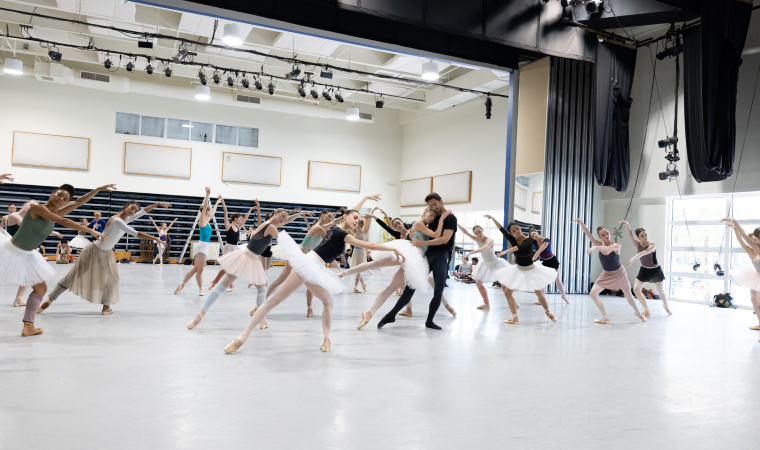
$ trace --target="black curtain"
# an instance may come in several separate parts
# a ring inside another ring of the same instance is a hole
[[[689,30],[684,34],[684,90],[687,154],[692,175],[699,182],[724,180],[732,175],[735,150],[736,126],[735,119],[738,76],[742,53],[752,12],[752,4],[731,0],[701,0],[702,24]]]
[[[630,174],[629,124],[630,110],[633,101],[630,96],[636,60],[637,51],[608,43],[598,43],[596,54],[596,103],[594,168],[596,180],[599,185],[612,187],[618,191],[626,192]]]

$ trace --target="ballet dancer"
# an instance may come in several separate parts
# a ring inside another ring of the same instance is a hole
[[[119,301],[119,274],[113,249],[125,234],[145,240],[152,240],[157,243],[161,242],[160,238],[137,231],[128,224],[144,216],[156,207],[171,208],[171,204],[160,202],[141,209],[136,201],[127,201],[120,212],[110,218],[102,235],[106,238],[102,241],[97,241],[84,249],[67,275],[59,280],[45,302],[41,304],[37,313],[47,310],[59,296],[67,290],[91,303],[102,305],[101,315],[108,315],[113,314],[112,306]]]
[[[241,230],[245,231],[245,225],[252,211],[256,208],[260,217],[260,206],[257,199],[254,200],[255,205],[251,207],[244,217],[237,213],[233,214],[230,221],[230,219],[224,198],[220,196],[222,206],[224,213],[225,239],[225,244],[223,248],[223,255],[239,250],[238,244]],[[212,281],[209,290],[213,288],[225,274],[223,268]],[[226,292],[233,292],[235,285],[230,285]]]
[[[236,279],[241,278],[248,280],[251,284],[255,285],[257,290],[257,305],[251,312],[252,316],[258,306],[264,303],[266,295],[266,287],[267,277],[264,268],[260,262],[261,255],[271,243],[272,239],[278,239],[277,229],[289,222],[291,218],[285,209],[277,208],[271,213],[271,217],[255,230],[249,242],[247,247],[229,253],[220,258],[219,263],[225,271],[224,277],[211,291],[199,314],[187,325],[187,329],[193,329],[198,325],[219,297]],[[268,324],[262,320],[262,329],[268,328]],[[301,211],[298,215],[314,213],[310,211]]]
[[[662,306],[669,315],[673,314],[669,309],[663,283],[665,276],[657,260],[655,244],[648,241],[648,237],[646,232],[642,227],[635,230],[636,239],[629,222],[622,220],[618,222],[626,225],[629,238],[636,247],[638,253],[626,263],[626,267],[631,267],[636,258],[641,260],[641,266],[634,283],[634,292],[644,310],[643,315],[649,319],[651,316],[646,300],[642,292],[643,285],[649,282],[653,283],[662,301]]]
[[[69,203],[76,190],[70,185],[64,184],[51,193],[45,205],[32,205],[26,214],[17,233],[10,239],[0,243],[0,280],[22,286],[32,286],[32,293],[28,296],[23,322],[22,336],[26,337],[41,334],[43,329],[33,327],[37,310],[42,302],[42,297],[47,291],[45,279],[52,277],[55,272],[39,252],[34,251],[51,233],[56,223],[70,229],[79,230],[84,229],[98,239],[103,239],[101,233],[93,229],[87,229],[75,222],[61,217],[70,213],[87,202],[99,192],[115,190],[114,185],[106,185],[92,191],[73,202]]]
[[[72,249],[77,249],[77,255],[81,254],[81,251],[92,243],[84,236],[86,232],[79,231],[77,235],[69,244]],[[89,224],[86,218],[82,218],[81,223],[83,226],[87,227]]]
[[[0,220],[0,228],[6,229],[7,223],[8,218],[18,210],[15,204],[9,204],[8,209],[8,214],[3,216]],[[9,227],[6,231],[12,236],[18,230],[18,224],[11,230]]]
[[[296,289],[305,284],[323,304],[322,323],[324,338],[319,350],[327,352],[331,349],[331,342],[329,336],[332,322],[333,294],[341,293],[345,287],[337,276],[324,265],[333,261],[344,251],[346,244],[375,251],[392,251],[403,263],[404,257],[399,250],[388,246],[358,240],[349,233],[357,227],[361,213],[349,209],[340,225],[332,228],[328,231],[324,240],[313,250],[304,255],[300,246],[283,230],[278,236],[276,228],[272,231],[292,267],[292,272],[274,295],[257,308],[245,331],[224,348],[226,354],[234,353],[246,342],[256,325],[274,308],[290,296]]]
[[[193,268],[187,272],[183,279],[178,285],[173,295],[178,295],[184,288],[187,282],[194,276],[195,276],[199,289],[199,296],[203,296],[203,279],[202,275],[206,265],[206,261],[208,256],[210,239],[212,234],[212,229],[210,222],[215,214],[219,203],[221,199],[220,195],[212,208],[209,208],[210,187],[205,187],[206,194],[203,202],[200,208],[199,227],[200,238],[196,248],[196,254],[193,263]]]
[[[551,242],[549,238],[540,236],[538,232],[534,230],[532,224],[529,228],[529,236],[533,238],[534,240],[533,250],[539,252],[539,259],[544,266],[549,267],[557,271],[557,276],[555,282],[563,300],[568,304],[569,304],[562,282],[561,282],[559,270],[560,264],[553,252],[551,246]],[[540,304],[538,301],[534,304]]]
[[[413,246],[410,240],[400,239],[386,243],[385,245],[399,250],[405,257],[404,264],[396,258],[394,254],[387,252],[374,252],[373,261],[354,267],[338,275],[339,278],[366,270],[375,269],[397,268],[389,285],[378,295],[369,311],[362,313],[362,320],[356,329],[362,329],[385,302],[393,292],[408,286],[423,294],[427,292],[427,284],[434,288],[434,281],[428,275],[430,271],[425,255],[428,247],[424,246],[418,248]],[[447,210],[441,215],[436,232],[427,227],[436,220],[436,214],[428,208],[423,213],[420,220],[413,225],[410,235],[415,239],[425,241],[438,238],[442,235],[443,227],[445,220],[452,212]],[[457,314],[442,295],[441,299],[444,306],[453,316]],[[403,314],[404,310],[398,313]]]
[[[351,232],[355,238],[362,241],[367,241],[369,235],[369,231],[372,221],[369,219],[370,215],[365,215],[362,220],[360,218],[357,228]],[[351,268],[358,266],[367,262],[367,253],[365,249],[359,248],[353,248],[349,263]],[[365,294],[367,285],[364,281],[362,273],[356,273],[353,293],[363,293],[358,288],[359,283],[361,283],[363,291]]]
[[[429,310],[425,326],[432,329],[439,330],[443,329],[432,321],[440,305],[448,269],[449,259],[453,252],[457,222],[456,216],[452,214],[441,220],[441,216],[446,210],[441,198],[437,193],[430,193],[425,198],[425,202],[437,216],[428,227],[437,229],[440,221],[444,222],[441,236],[430,241],[416,240],[411,244],[417,247],[428,246],[426,257],[434,279],[434,294],[429,306]],[[395,322],[395,317],[411,300],[415,292],[413,288],[406,286],[404,292],[390,312],[380,320],[377,326],[378,330],[389,323]]]
[[[56,264],[69,264],[71,259],[71,255],[72,251],[66,239],[62,239],[60,243],[57,244],[56,253]]]
[[[473,234],[469,233],[463,226],[457,225],[462,232],[477,243],[479,247],[463,256],[463,262],[468,261],[471,256],[480,252],[483,262],[476,265],[472,271],[472,277],[476,282],[476,286],[485,302],[476,309],[486,310],[490,310],[489,296],[483,283],[492,283],[497,281],[496,271],[509,265],[507,261],[501,258],[497,257],[494,248],[494,240],[485,236],[483,228],[477,224],[473,228]]]
[[[571,221],[580,225],[584,233],[593,245],[585,252],[590,255],[595,250],[599,251],[599,257],[603,270],[601,274],[594,284],[589,294],[602,314],[602,319],[595,319],[594,323],[605,324],[610,324],[611,322],[603,302],[599,295],[603,289],[622,290],[626,299],[634,310],[634,315],[644,323],[647,319],[640,313],[632,296],[630,282],[625,270],[619,261],[619,253],[621,245],[611,241],[609,231],[601,226],[597,228],[597,234],[600,239],[595,239],[581,219],[575,219]]]
[[[720,221],[726,222],[726,226],[733,228],[737,240],[743,249],[748,254],[752,266],[746,265],[742,265],[734,268],[733,278],[737,284],[750,290],[750,297],[752,305],[756,315],[756,319],[760,320],[760,228],[756,228],[751,236],[748,236],[744,230],[734,218],[725,218]],[[756,326],[750,326],[750,330],[760,330],[760,323]]]
[[[556,322],[556,317],[550,312],[546,298],[543,292],[544,287],[556,280],[556,273],[553,269],[534,263],[539,256],[538,252],[533,252],[534,239],[522,233],[521,226],[513,222],[508,224],[507,230],[494,218],[488,214],[483,217],[493,221],[498,229],[511,245],[509,249],[498,253],[499,257],[510,253],[514,253],[516,265],[508,264],[498,269],[495,274],[503,290],[513,318],[503,321],[508,324],[519,324],[517,312],[518,305],[514,298],[514,290],[533,291],[537,297],[547,316],[552,322]]]
[[[385,211],[378,207],[375,207],[372,212],[374,214],[375,210],[379,210],[384,216],[384,220],[374,217],[375,221],[387,232],[395,239],[404,239],[411,240],[411,235],[409,231],[406,227],[403,220],[399,218],[394,218],[391,221]],[[396,291],[396,296],[401,296],[403,293],[403,287]],[[386,269],[387,274],[392,277],[396,272],[390,272]],[[411,311],[411,302],[408,307],[409,311]],[[387,225],[389,221],[391,224],[392,228]]]
[[[176,218],[167,226],[166,222],[162,222],[160,228],[155,222],[152,217],[149,217],[157,232],[158,233],[159,241],[157,241],[157,248],[156,255],[153,260],[153,265],[158,258],[160,267],[163,265],[163,255],[165,251],[168,244],[168,234],[171,228],[178,219]]]

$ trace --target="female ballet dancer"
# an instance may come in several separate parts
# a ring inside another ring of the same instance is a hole
[[[497,280],[496,271],[509,265],[507,261],[501,258],[497,257],[493,248],[494,244],[494,240],[485,236],[484,231],[481,226],[477,225],[473,226],[473,231],[474,235],[468,232],[466,228],[458,224],[458,228],[466,235],[476,242],[479,248],[465,254],[462,260],[467,261],[474,254],[481,253],[483,262],[475,266],[471,277],[476,280],[476,286],[485,302],[476,309],[490,310],[489,297],[486,289],[483,283],[492,283]]]
[[[110,315],[114,312],[111,306],[119,301],[119,274],[113,249],[125,234],[142,239],[160,242],[160,238],[137,231],[128,224],[142,217],[156,207],[170,208],[171,204],[160,202],[141,209],[136,201],[127,201],[120,212],[109,219],[103,233],[105,240],[96,242],[84,249],[67,275],[60,279],[46,301],[40,305],[37,313],[43,312],[67,290],[91,303],[102,305],[101,315]]]
[[[551,242],[549,238],[540,236],[538,232],[534,230],[531,224],[528,235],[534,239],[533,250],[539,253],[539,258],[544,266],[549,267],[557,271],[557,276],[555,282],[563,300],[568,304],[570,304],[566,296],[563,284],[561,282],[559,270],[560,264],[553,252],[551,246]],[[534,304],[540,304],[538,301]]]
[[[594,284],[589,294],[602,314],[602,319],[595,319],[594,323],[607,324],[611,323],[604,304],[599,295],[603,289],[622,290],[626,299],[634,310],[634,315],[644,323],[647,319],[640,313],[631,294],[631,288],[627,273],[619,261],[619,253],[621,245],[611,241],[609,231],[601,226],[597,228],[597,233],[600,239],[595,239],[581,219],[571,221],[580,225],[587,238],[592,242],[593,246],[585,252],[590,255],[595,250],[599,251],[599,257],[603,270],[601,274]]]
[[[355,238],[362,241],[367,241],[369,235],[369,231],[372,221],[369,219],[370,215],[365,215],[363,219],[360,219],[357,228],[351,233]],[[349,263],[351,268],[358,266],[367,262],[367,253],[365,249],[359,248],[353,248]],[[367,285],[364,281],[363,277],[361,273],[355,274],[354,293],[363,293],[358,288],[360,281],[365,294]]]
[[[0,219],[0,228],[5,229],[7,225],[7,221],[11,215],[17,211],[17,208],[15,204],[10,204],[8,207],[8,214],[4,216]],[[6,232],[12,236],[18,230],[18,224],[12,230],[9,226]]]
[[[405,262],[399,261],[392,252],[375,252],[372,262],[366,263],[350,269],[337,276],[341,278],[352,273],[376,268],[381,269],[392,267],[398,267],[388,286],[378,295],[369,311],[362,313],[362,320],[356,329],[362,329],[385,302],[393,292],[408,286],[418,292],[425,294],[428,284],[434,288],[433,280],[428,275],[430,271],[427,260],[424,256],[429,247],[423,246],[418,248],[413,246],[410,240],[398,239],[385,244],[386,246],[398,249],[405,256]],[[442,235],[444,219],[452,213],[449,209],[442,214],[436,232],[427,227],[435,221],[436,215],[430,208],[426,208],[422,215],[420,220],[414,223],[410,235],[416,240],[426,241],[437,238]],[[444,296],[442,296],[442,302],[444,306],[454,317],[458,313],[449,305]],[[411,309],[407,315],[411,316]]]
[[[389,246],[361,241],[349,234],[351,230],[355,229],[360,219],[360,213],[351,209],[346,214],[342,223],[330,229],[321,244],[307,254],[303,254],[300,246],[284,230],[277,235],[277,230],[272,230],[282,249],[283,253],[291,264],[293,271],[276,293],[259,307],[251,319],[246,330],[225,347],[225,352],[229,354],[237,351],[246,341],[257,324],[274,308],[290,296],[296,289],[305,284],[324,305],[322,320],[324,338],[320,348],[323,352],[329,351],[331,346],[329,335],[332,321],[333,295],[343,292],[344,286],[335,274],[324,266],[333,261],[344,251],[346,244],[375,251],[391,251],[404,263],[404,257],[400,251]]]
[[[163,264],[163,255],[165,251],[168,240],[168,233],[171,228],[178,219],[176,217],[168,226],[164,221],[160,227],[156,224],[152,217],[149,217],[156,230],[158,234],[159,241],[157,241],[156,255],[153,260],[154,265],[157,258],[159,261],[159,265],[162,266]]]
[[[245,224],[254,208],[256,208],[260,215],[260,206],[257,199],[254,200],[255,206],[251,207],[244,217],[237,213],[233,214],[230,220],[224,199],[220,196],[222,206],[223,206],[224,215],[225,237],[226,242],[223,249],[223,255],[239,250],[238,244],[241,230],[245,231]],[[222,269],[212,281],[209,290],[213,288],[224,275],[225,271]],[[226,292],[233,292],[235,285],[230,285]]]
[[[544,287],[556,280],[556,272],[550,268],[533,262],[540,256],[538,252],[534,253],[532,249],[534,241],[531,237],[523,234],[520,226],[513,222],[509,224],[506,231],[496,219],[489,215],[484,215],[485,218],[492,220],[502,234],[513,247],[500,253],[499,256],[510,253],[515,253],[516,265],[508,264],[496,271],[496,276],[504,291],[513,318],[503,321],[508,324],[519,324],[517,313],[517,304],[513,295],[515,290],[534,292],[545,311],[545,315],[554,323],[558,319],[550,312],[546,298],[543,292]]]
[[[673,314],[669,309],[663,283],[665,276],[657,260],[656,253],[656,247],[654,243],[649,243],[646,231],[642,228],[635,229],[635,234],[638,239],[634,238],[633,230],[627,221],[622,220],[618,222],[626,225],[629,238],[633,244],[637,247],[637,254],[626,263],[626,267],[631,267],[636,258],[641,260],[641,267],[634,283],[634,292],[644,310],[643,315],[649,319],[651,316],[646,300],[642,292],[643,285],[649,282],[653,283],[662,301],[662,306],[669,315]]]
[[[195,276],[199,289],[199,296],[204,296],[202,275],[205,268],[210,240],[212,233],[212,228],[210,223],[215,213],[222,196],[219,196],[213,208],[209,208],[210,187],[205,187],[206,194],[200,210],[199,225],[200,238],[197,247],[192,269],[188,271],[183,279],[178,285],[173,295],[178,295],[184,288],[187,282],[194,276]]]
[[[265,302],[267,275],[260,261],[261,255],[270,244],[273,238],[277,240],[277,228],[283,226],[291,220],[286,209],[278,208],[271,213],[271,217],[255,230],[246,248],[231,252],[220,258],[219,263],[226,272],[220,283],[215,286],[211,291],[199,314],[186,326],[190,330],[197,326],[219,297],[236,279],[241,278],[248,280],[251,284],[255,285],[257,290],[257,307]],[[262,329],[269,327],[266,323],[262,322]],[[310,211],[305,211],[297,215],[312,213]]]
[[[384,214],[384,221],[376,217],[374,219],[383,229],[396,239],[404,239],[411,240],[411,235],[404,223],[400,218],[394,218],[393,220],[389,220],[389,218],[385,211],[378,207],[375,207],[372,212],[374,215],[374,211],[378,210]],[[403,293],[403,288],[396,291],[396,295],[400,297]],[[391,279],[395,272],[391,272],[386,269],[385,273],[391,277]],[[407,308],[411,316],[411,301]],[[386,224],[390,221],[392,228]]]
[[[86,232],[79,231],[76,237],[72,239],[69,245],[72,249],[77,249],[77,255],[81,254],[82,250],[92,243],[84,236]],[[90,224],[89,223],[86,218],[82,218],[80,223],[86,227]]]
[[[72,251],[66,239],[62,239],[60,243],[57,245],[56,252],[56,264],[70,264],[71,253]]]
[[[760,321],[760,228],[755,229],[752,236],[748,236],[744,230],[734,218],[725,218],[720,221],[726,222],[726,226],[733,228],[736,237],[741,246],[748,255],[752,266],[742,265],[734,268],[733,276],[734,280],[737,284],[750,290],[750,299],[757,318]],[[756,326],[751,326],[750,330],[760,330],[760,323]]]
[[[42,301],[42,296],[48,291],[44,280],[54,275],[54,271],[40,253],[34,251],[51,233],[56,223],[70,229],[85,230],[97,238],[102,240],[102,234],[93,229],[88,229],[68,219],[62,218],[87,202],[99,192],[113,190],[115,185],[106,185],[92,191],[73,202],[69,203],[76,190],[70,185],[64,184],[51,193],[45,205],[32,205],[26,214],[17,233],[10,240],[0,243],[0,280],[22,286],[32,286],[32,291],[27,300],[22,333],[24,337],[41,334],[42,330],[34,327],[36,312]]]

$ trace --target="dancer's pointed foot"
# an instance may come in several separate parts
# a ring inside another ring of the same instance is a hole
[[[25,306],[26,304],[21,297],[16,297],[13,303],[13,307],[18,307]]]
[[[522,306],[517,302],[515,301],[516,308],[520,308]]]
[[[407,307],[407,308],[400,312],[399,311],[399,315],[408,317],[412,317],[413,316],[411,308]]]
[[[213,289],[216,284],[217,283],[212,280],[208,289],[211,290]]]
[[[236,339],[229,344],[224,348],[224,350],[226,354],[230,354],[236,352],[243,344],[240,340]]]
[[[403,295],[403,290],[400,289],[396,291],[396,295],[399,296]]]
[[[248,285],[249,290],[253,285],[252,283]]]
[[[542,304],[538,301],[536,301],[535,300],[534,305],[540,305]]]
[[[307,310],[307,317],[313,317],[313,311],[312,307],[308,307]]]
[[[490,310],[490,304],[487,303],[477,306],[477,309],[484,310]]]
[[[647,318],[651,318],[651,314],[649,310],[647,309],[646,308],[643,312],[643,316]]]
[[[380,329],[387,324],[395,322],[395,318],[390,318],[386,316],[378,322],[377,328]]]
[[[606,316],[601,319],[594,319],[594,323],[603,324],[611,324],[611,320]]]
[[[199,290],[199,296],[203,296],[205,295],[203,290],[201,287]]]
[[[662,305],[664,309],[668,315],[672,315],[672,313],[669,309],[667,305],[664,304]]]
[[[260,329],[267,329],[268,327],[268,323],[266,319],[263,319],[260,323]]]
[[[257,309],[257,306],[254,306],[254,307],[249,313],[250,317],[251,315],[252,317]]]
[[[760,325],[758,326],[750,326],[749,329],[752,330],[760,330]]]
[[[635,311],[634,316],[638,318],[643,322],[645,322],[647,321],[646,317],[645,317],[640,313]]]
[[[362,291],[360,291],[356,286],[353,291],[355,293],[362,293]]]
[[[233,292],[233,288],[232,287],[228,287],[226,290],[227,293],[231,293]]]
[[[372,316],[372,315],[371,311],[366,313],[362,312],[362,320],[358,326],[357,327],[359,330],[366,326]]]
[[[323,342],[320,346],[320,350],[323,352],[329,352],[331,347],[331,342],[329,338],[325,337],[324,341]]]
[[[517,315],[516,314],[512,314],[512,319],[505,320],[504,323],[511,324],[519,324],[519,320]]]
[[[114,310],[109,307],[108,308],[101,311],[101,314],[104,315],[109,315],[113,314]]]
[[[184,282],[180,282],[177,287],[175,291],[174,290],[174,295],[178,295],[184,288],[185,287],[185,283]]]
[[[51,306],[51,302],[49,300],[45,300],[39,307],[37,311],[37,315],[41,313]]]
[[[192,320],[190,322],[187,326],[188,329],[192,329],[196,327],[201,321],[205,315],[205,313],[202,309],[201,312]]]
[[[569,304],[569,300],[567,298],[563,293],[561,296],[561,298],[566,302],[564,303]]]
[[[449,311],[452,316],[456,316],[457,314],[456,310],[454,310],[449,304],[443,306]]]
[[[43,333],[43,329],[35,328],[33,323],[31,322],[24,322],[23,328],[21,334],[24,338],[25,337],[41,334]]]
[[[433,322],[426,322],[425,325],[426,329],[427,328],[438,330],[442,330],[442,328]]]
[[[545,310],[545,313],[548,318],[553,322],[556,322],[557,320],[555,316],[551,313],[550,312],[549,310]]]
[[[365,293],[366,293],[367,289],[367,284],[362,282],[361,285],[362,283],[362,288]]]

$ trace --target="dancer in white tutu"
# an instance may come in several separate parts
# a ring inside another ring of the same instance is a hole
[[[75,191],[71,185],[65,184],[51,193],[46,205],[32,205],[26,214],[17,233],[10,239],[0,243],[0,280],[20,286],[32,286],[32,292],[27,299],[22,336],[29,336],[41,334],[43,330],[34,327],[37,310],[42,302],[42,297],[47,291],[45,280],[53,276],[55,272],[39,252],[35,251],[52,231],[55,223],[76,230],[85,230],[100,240],[102,234],[92,229],[88,229],[62,216],[70,213],[87,202],[99,192],[114,190],[114,185],[103,186],[81,197],[76,202],[68,203]]]
[[[485,236],[484,231],[481,226],[477,225],[473,226],[473,231],[474,235],[470,233],[462,226],[458,225],[459,229],[478,244],[478,248],[464,255],[463,260],[466,261],[474,254],[481,253],[482,262],[474,267],[472,274],[472,278],[476,280],[476,286],[485,302],[476,309],[490,310],[489,296],[483,283],[492,283],[497,281],[496,271],[510,264],[504,259],[497,257],[494,248],[494,240]]]
[[[210,187],[205,187],[206,194],[203,202],[200,208],[200,215],[198,223],[199,229],[199,241],[196,247],[196,254],[193,263],[193,268],[185,274],[184,278],[178,285],[173,295],[178,295],[184,288],[187,282],[195,275],[199,290],[199,296],[203,296],[203,275],[209,250],[209,245],[212,233],[211,221],[221,200],[221,196],[219,196],[213,208],[209,208]]]
[[[273,211],[271,219],[266,221],[253,232],[247,247],[229,253],[223,256],[218,262],[226,273],[220,283],[214,286],[210,293],[199,314],[187,325],[188,329],[193,329],[199,324],[219,297],[236,279],[241,278],[256,286],[257,292],[257,307],[265,301],[267,277],[264,268],[260,261],[262,253],[271,245],[272,239],[277,239],[278,235],[277,228],[282,226],[291,220],[286,209],[278,208]],[[295,215],[312,214],[310,210]],[[262,322],[262,329],[268,327],[267,323]],[[251,313],[255,312],[256,306]]]
[[[153,265],[158,258],[160,267],[163,265],[163,255],[169,242],[168,234],[171,228],[178,219],[176,218],[167,226],[166,222],[161,223],[160,228],[155,222],[152,217],[149,217],[157,232],[160,242],[157,242],[157,246],[156,255],[153,260]]]
[[[140,218],[157,207],[170,208],[171,204],[160,202],[141,209],[136,201],[127,201],[119,213],[109,219],[103,233],[105,240],[96,242],[84,249],[67,275],[60,279],[46,301],[39,306],[38,314],[49,308],[58,297],[67,290],[91,303],[102,305],[101,315],[109,315],[113,313],[112,305],[119,301],[119,274],[113,248],[125,234],[142,239],[160,242],[160,238],[137,231],[128,224]]]
[[[330,351],[331,344],[329,336],[332,322],[333,294],[340,294],[344,288],[343,284],[333,272],[326,268],[325,264],[334,261],[344,250],[346,244],[375,251],[391,251],[403,262],[404,258],[400,251],[388,246],[361,241],[350,235],[350,231],[356,228],[360,219],[360,213],[351,209],[346,214],[342,223],[328,231],[324,240],[313,250],[304,255],[300,246],[284,231],[279,234],[278,241],[293,270],[289,276],[274,295],[268,299],[257,309],[245,331],[224,348],[228,354],[238,350],[246,341],[257,324],[274,308],[290,296],[296,289],[305,284],[323,304],[322,323],[324,338],[320,348],[324,352]]]
[[[534,239],[533,250],[539,253],[539,259],[544,266],[549,267],[557,271],[557,277],[555,281],[562,298],[568,305],[569,303],[563,285],[561,281],[559,271],[560,263],[552,251],[550,238],[540,236],[538,232],[534,230],[533,225],[529,226],[529,236]],[[540,302],[535,302],[535,304],[540,304]]]
[[[384,216],[384,221],[374,216],[374,219],[385,231],[396,239],[405,239],[410,240],[411,236],[409,231],[406,227],[403,220],[399,218],[394,218],[391,221],[385,211],[378,207],[375,207],[372,212],[379,210]],[[396,271],[392,271],[386,267],[385,273],[392,277]],[[401,296],[403,292],[403,288],[396,291],[396,296]],[[392,228],[387,225],[388,221],[391,223]],[[407,306],[411,309],[411,303]]]
[[[77,249],[77,255],[82,253],[80,252],[92,243],[84,236],[86,232],[79,231],[77,235],[69,244],[72,249]],[[81,218],[81,224],[86,227],[89,223],[86,218]]]
[[[225,244],[223,248],[223,255],[239,250],[238,245],[241,229],[245,234],[245,224],[253,210],[257,209],[260,218],[260,206],[257,199],[254,200],[255,205],[249,209],[245,216],[237,213],[233,214],[231,218],[229,217],[228,210],[224,201],[223,197],[220,196],[222,206],[223,206],[224,215],[225,237]],[[209,291],[219,282],[226,272],[222,268],[211,283]],[[230,285],[226,291],[231,293],[234,289],[234,285]]]
[[[544,309],[546,315],[552,322],[556,322],[556,317],[550,312],[543,290],[545,286],[553,282],[556,278],[556,272],[550,268],[533,262],[540,256],[538,252],[534,253],[532,248],[534,239],[523,234],[520,226],[514,222],[509,224],[506,231],[497,220],[489,215],[483,217],[492,220],[502,234],[513,247],[499,254],[499,256],[509,253],[515,253],[516,265],[509,264],[497,270],[496,276],[504,291],[512,315],[512,319],[504,320],[509,324],[519,324],[517,313],[517,307],[513,294],[515,290],[524,291],[533,291]]]
[[[644,310],[643,315],[648,318],[651,316],[646,300],[642,292],[643,285],[649,282],[653,283],[662,301],[662,305],[668,315],[672,314],[668,307],[667,298],[663,284],[665,276],[657,260],[655,244],[648,241],[648,236],[646,232],[642,227],[635,230],[636,239],[630,225],[627,221],[622,220],[618,222],[626,225],[629,238],[633,244],[637,247],[637,254],[626,263],[626,267],[631,267],[633,263],[636,259],[640,259],[641,265],[639,272],[634,283],[634,293],[638,299]]]
[[[751,236],[748,236],[744,230],[734,218],[725,218],[720,221],[726,222],[726,226],[733,228],[737,240],[750,259],[751,265],[743,265],[735,267],[733,274],[734,280],[737,284],[750,290],[750,297],[752,305],[756,315],[756,319],[760,320],[760,228],[756,228]],[[756,326],[751,326],[750,330],[760,330],[760,323]]]

